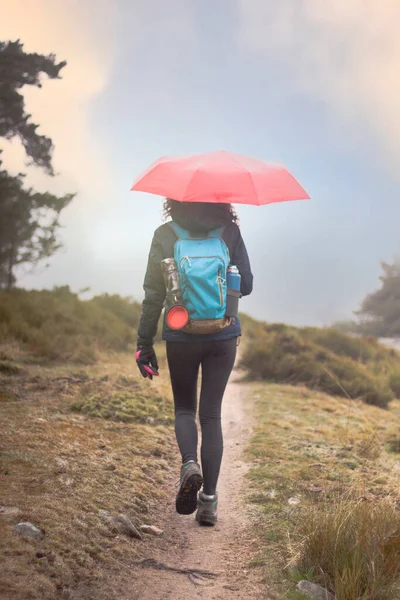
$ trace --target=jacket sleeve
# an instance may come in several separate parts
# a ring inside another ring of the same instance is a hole
[[[237,266],[239,270],[241,277],[241,292],[243,296],[249,295],[252,291],[253,287],[253,275],[251,271],[250,263],[247,251],[242,237],[239,228],[238,231],[238,235],[237,239],[231,259],[233,264]]]
[[[152,345],[157,331],[157,327],[165,299],[166,291],[160,263],[165,258],[162,245],[160,241],[157,237],[157,231],[153,238],[149,254],[147,268],[143,287],[145,295],[142,305],[141,316],[138,331],[138,344],[148,345]]]

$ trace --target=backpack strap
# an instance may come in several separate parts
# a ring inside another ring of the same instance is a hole
[[[178,239],[192,239],[191,233],[173,221],[169,221],[168,224],[174,232]]]
[[[223,233],[225,229],[225,228],[223,225],[222,227],[215,229],[214,229],[209,232],[207,237],[210,238],[222,238]]]

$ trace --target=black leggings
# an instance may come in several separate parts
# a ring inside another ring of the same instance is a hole
[[[167,342],[167,356],[170,373],[175,405],[175,428],[176,436],[183,462],[190,460],[197,461],[198,432],[196,422],[197,400],[197,383],[200,364],[202,369],[199,415],[202,433],[201,458],[204,482],[204,494],[215,494],[223,452],[223,444],[221,422],[221,407],[224,392],[235,361],[237,342],[237,337],[231,340],[208,342]]]

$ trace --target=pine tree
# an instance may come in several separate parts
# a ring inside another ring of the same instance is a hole
[[[49,193],[38,193],[31,189],[25,189],[23,185],[23,175],[12,176],[3,168],[0,160],[0,288],[11,288],[16,279],[15,271],[18,266],[25,265],[35,266],[39,261],[52,255],[62,246],[56,235],[60,227],[59,218],[61,212],[73,198],[73,193],[58,197]],[[59,78],[60,72],[66,64],[65,60],[57,64],[54,54],[46,56],[34,53],[25,53],[22,45],[19,40],[15,42],[0,42],[0,136],[6,139],[19,138],[32,163],[43,169],[50,176],[54,175],[52,161],[53,144],[51,139],[37,133],[38,126],[31,121],[31,115],[26,113],[24,98],[20,90],[27,85],[41,87],[43,74],[52,79]]]
[[[374,335],[382,337],[400,337],[400,261],[396,260],[391,264],[384,262],[382,264],[383,273],[380,278],[381,284],[380,288],[366,296],[361,305],[360,309],[356,314],[365,321],[364,328]]]
[[[73,194],[68,194],[62,197],[58,197],[49,193],[38,193],[23,187],[23,176],[12,177],[4,170],[0,170],[0,288],[10,289],[16,281],[15,272],[16,268],[22,265],[36,266],[40,261],[53,255],[61,246],[56,234],[60,226],[59,219],[60,212],[66,207],[73,198]]]

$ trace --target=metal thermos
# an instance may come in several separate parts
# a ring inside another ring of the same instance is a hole
[[[228,269],[227,276],[227,302],[226,317],[234,317],[238,316],[239,304],[239,300],[242,294],[240,290],[241,282],[241,276],[238,267],[234,265],[230,265]]]
[[[176,330],[183,329],[189,320],[189,314],[186,308],[182,303],[182,293],[180,283],[180,278],[176,262],[173,258],[167,258],[161,261],[161,267],[166,288],[165,317],[166,324],[172,329]]]
[[[162,271],[167,293],[167,306],[170,307],[175,304],[179,303],[181,299],[181,295],[180,278],[176,263],[174,258],[167,258],[161,261],[161,265]]]

